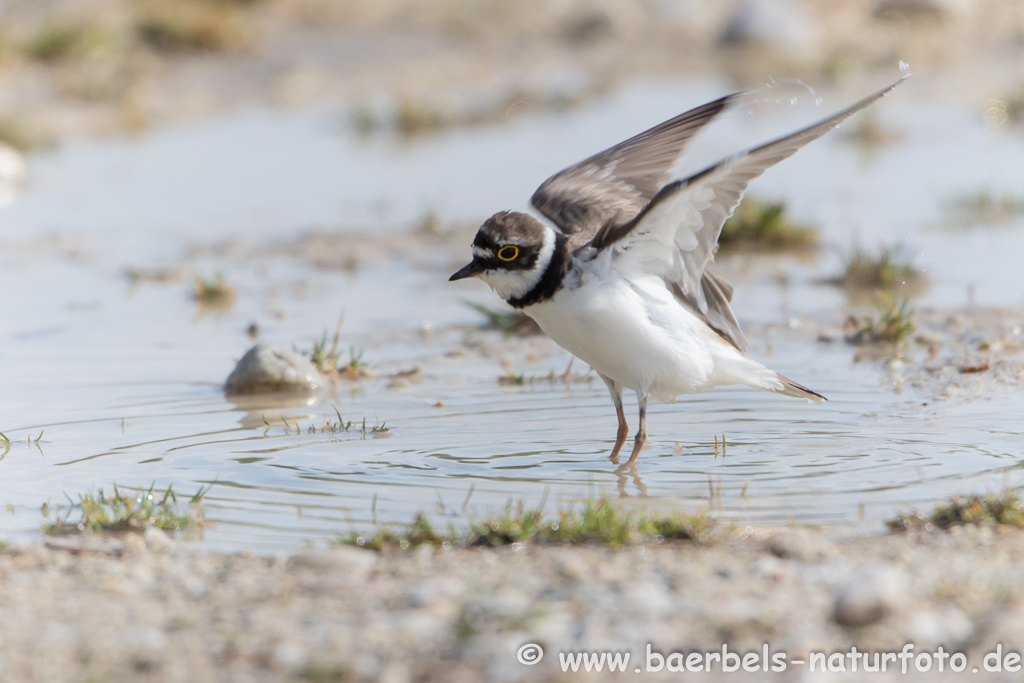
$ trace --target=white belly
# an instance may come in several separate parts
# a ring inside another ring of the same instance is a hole
[[[643,276],[626,279],[614,272],[602,275],[591,272],[585,276],[582,286],[562,289],[551,299],[524,309],[554,341],[621,386],[637,391],[648,391],[655,400],[672,401],[678,394],[697,392],[720,382],[716,372],[716,357],[724,354],[742,357],[703,322],[678,303],[658,277]]]

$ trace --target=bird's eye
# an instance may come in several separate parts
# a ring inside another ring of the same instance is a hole
[[[512,245],[508,245],[501,248],[497,253],[499,259],[506,262],[516,259],[519,253],[518,247]]]

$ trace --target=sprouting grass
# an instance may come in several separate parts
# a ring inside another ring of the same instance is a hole
[[[252,44],[254,37],[250,26],[242,10],[237,7],[238,3],[216,2],[209,0],[151,0],[142,5],[142,10],[136,25],[137,34],[147,45],[164,51],[235,53],[244,50]]]
[[[442,130],[451,124],[451,115],[439,106],[433,106],[408,98],[401,98],[394,112],[393,127],[399,134],[409,137]]]
[[[505,310],[495,309],[479,304],[471,302],[463,302],[469,307],[483,315],[486,319],[488,327],[495,329],[507,334],[512,334],[523,336],[540,333],[540,329],[532,318],[517,310]]]
[[[22,50],[26,56],[34,60],[45,63],[54,63],[76,59],[113,56],[122,53],[122,39],[116,32],[97,25],[67,23],[51,21],[40,25],[23,45]]]
[[[901,138],[899,134],[881,125],[874,110],[866,110],[857,115],[846,130],[844,136],[866,151],[871,151],[896,142]]]
[[[767,203],[748,197],[739,206],[734,214],[725,223],[719,238],[719,244],[722,248],[756,250],[768,250],[807,249],[815,246],[818,241],[818,232],[816,228],[796,223],[789,218],[783,203]]]
[[[701,542],[712,540],[715,523],[707,514],[662,513],[656,514],[645,511],[627,510],[613,503],[606,496],[565,507],[552,516],[537,508],[529,508],[522,502],[507,504],[502,512],[492,517],[471,521],[467,530],[442,532],[437,531],[426,516],[421,514],[409,525],[395,529],[381,526],[372,534],[366,535],[353,532],[339,539],[339,543],[381,550],[390,548],[409,549],[418,545],[471,546],[501,546],[517,543],[621,545],[648,542],[661,543],[667,540],[687,540]]]
[[[985,190],[978,190],[954,198],[945,203],[945,209],[949,224],[954,227],[965,228],[985,225],[990,226],[1000,225],[1024,214],[1024,198],[1007,194],[997,195]]]
[[[558,373],[552,371],[545,375],[527,375],[520,373],[515,373],[510,370],[504,375],[498,376],[498,384],[505,386],[531,386],[541,383],[547,383],[553,385],[560,383],[566,384],[587,383],[593,381],[593,376],[588,373],[584,374],[569,371]]]
[[[855,344],[886,343],[897,343],[903,341],[914,329],[913,317],[914,313],[907,298],[896,301],[882,292],[878,292],[876,304],[877,316],[849,316],[845,324],[845,338],[847,342]]]
[[[361,423],[355,423],[352,419],[344,420],[336,406],[332,404],[337,420],[325,419],[322,424],[318,425],[314,422],[309,423],[304,429],[295,418],[290,422],[284,417],[276,418],[272,423],[265,415],[261,417],[266,428],[265,435],[273,428],[278,426],[278,420],[286,435],[293,432],[297,435],[304,433],[312,434],[321,433],[335,434],[352,432],[361,434],[364,438],[369,435],[376,437],[390,434],[391,428],[387,426],[386,421],[380,421],[377,417],[371,426],[364,417]]]
[[[911,260],[905,256],[900,246],[880,247],[874,254],[859,246],[855,246],[850,252],[843,257],[843,274],[835,282],[849,288],[858,289],[890,289],[900,285],[917,284],[921,281],[922,275],[913,268]]]
[[[145,268],[125,267],[122,272],[131,285],[137,285],[145,282],[162,283],[178,280],[182,277],[182,272],[176,268]]]
[[[47,23],[38,29],[25,44],[24,51],[30,57],[39,61],[48,62],[54,62],[71,56],[82,43],[84,31],[83,27],[69,24],[55,23]]]
[[[989,523],[1000,524],[1024,528],[1024,503],[1020,496],[1020,489],[1008,489],[996,494],[956,496],[937,506],[929,516],[925,516],[920,513],[910,514],[901,514],[894,519],[887,522],[887,526],[894,531],[901,531],[914,528],[926,528],[930,524],[943,530],[955,526]]]
[[[342,365],[337,366],[337,372],[341,377],[355,380],[375,377],[376,375],[370,364],[363,360],[365,351],[349,346],[349,360]]]
[[[192,296],[193,300],[205,307],[220,309],[230,308],[234,301],[237,291],[227,283],[222,273],[218,273],[214,278],[210,279],[195,275]]]
[[[337,349],[340,334],[337,330],[330,346],[328,346],[328,340],[327,331],[325,330],[318,341],[314,340],[313,346],[307,350],[298,349],[293,344],[293,350],[310,360],[311,364],[321,372],[326,373],[337,371],[339,365],[340,353]]]
[[[350,125],[360,135],[384,132],[410,137],[435,133],[451,128],[496,123],[513,123],[534,112],[543,111],[564,111],[581,104],[602,90],[603,86],[596,85],[575,93],[567,93],[561,90],[549,93],[534,92],[521,88],[511,88],[501,96],[471,103],[453,104],[419,96],[404,95],[386,108],[363,103],[357,104],[350,109],[348,115]]]
[[[68,505],[52,506],[48,503],[43,505],[44,529],[47,534],[56,535],[89,531],[98,532],[109,532],[140,531],[150,526],[178,531],[204,525],[202,505],[203,499],[212,487],[204,486],[186,502],[180,502],[172,487],[163,492],[155,491],[153,485],[147,490],[140,489],[132,493],[125,493],[115,485],[112,495],[108,497],[102,489],[94,493],[79,494],[77,503],[65,494]],[[78,517],[77,521],[70,519],[77,511]]]

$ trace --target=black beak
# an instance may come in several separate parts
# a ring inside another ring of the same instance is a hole
[[[485,270],[474,260],[451,276],[448,281],[454,281],[474,276]]]

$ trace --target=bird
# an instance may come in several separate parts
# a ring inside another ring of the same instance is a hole
[[[678,396],[721,385],[737,384],[821,403],[826,397],[777,373],[745,354],[749,346],[731,308],[734,288],[711,268],[724,222],[733,214],[751,180],[888,93],[904,80],[907,76],[829,117],[785,136],[732,155],[688,177],[671,180],[671,171],[697,133],[722,112],[743,99],[745,93],[730,94],[681,114],[563,170],[544,181],[530,199],[533,206],[551,225],[525,213],[502,210],[480,225],[472,243],[472,261],[451,276],[450,281],[478,277],[511,306],[525,313],[557,344],[592,367],[607,386],[617,414],[618,428],[610,459],[616,464],[629,430],[623,407],[623,390],[636,392],[640,422],[627,465],[633,465],[647,440],[646,415],[649,401],[674,402]]]

